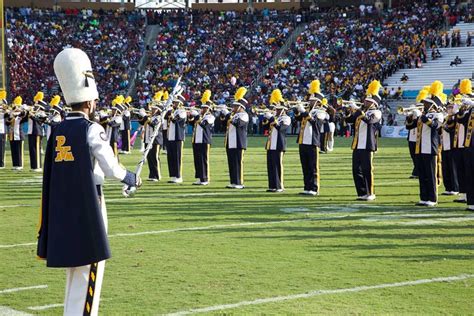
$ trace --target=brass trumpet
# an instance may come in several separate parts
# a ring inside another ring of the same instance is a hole
[[[273,111],[267,108],[263,109],[261,108],[258,108],[254,109],[255,113],[258,114],[263,114],[273,112]]]
[[[418,110],[422,112],[424,110],[424,106],[412,106],[406,107],[400,106],[398,107],[397,108],[397,113],[400,115],[410,116],[412,115],[414,111]]]
[[[365,103],[357,101],[351,100],[345,100],[341,98],[337,98],[337,104],[344,107],[344,105],[349,105],[350,107],[350,104],[357,105],[359,105],[359,107]]]

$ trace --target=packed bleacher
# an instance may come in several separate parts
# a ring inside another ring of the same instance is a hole
[[[321,79],[325,93],[334,97],[339,96],[347,98],[361,94],[369,81],[376,78],[382,80],[399,69],[421,67],[431,53],[431,49],[445,45],[441,28],[462,16],[467,19],[471,11],[451,12],[444,7],[421,1],[405,7],[379,13],[372,6],[322,9],[313,6],[307,11],[278,11],[264,10],[250,13],[199,11],[148,12],[138,11],[124,13],[108,11],[70,10],[57,12],[24,8],[6,10],[10,95],[22,95],[28,101],[37,90],[42,90],[47,95],[57,92],[58,87],[53,75],[52,62],[55,55],[65,46],[81,47],[91,56],[103,103],[107,105],[115,95],[126,91],[131,81],[130,77],[143,53],[148,54],[148,62],[138,75],[136,82],[136,95],[141,105],[147,103],[155,92],[170,83],[176,74],[181,74],[186,87],[185,95],[188,100],[197,100],[198,92],[211,88],[215,102],[223,103],[229,100],[237,86],[249,86],[283,45],[298,23],[307,22],[306,28],[291,46],[287,54],[272,67],[250,98],[252,106],[267,103],[270,90],[277,87],[282,90],[285,98],[294,99],[305,96],[308,82],[316,77]],[[145,20],[159,27],[158,37],[151,46],[144,48]]]
[[[281,47],[293,29],[294,21],[279,18],[280,16],[257,20],[247,19],[245,15],[234,12],[221,14],[216,12],[200,13],[190,11],[177,19],[158,19],[161,29],[154,45],[149,51],[149,59],[145,69],[140,76],[137,85],[137,94],[142,103],[146,103],[157,89],[166,83],[172,74],[182,74],[187,89],[185,94],[188,98],[192,98],[196,92],[209,88],[213,91],[214,99],[224,102],[231,96],[236,88],[241,85],[250,85],[256,76],[264,67]]]
[[[341,16],[331,20],[316,20],[310,23],[292,46],[287,55],[279,60],[275,66],[271,68],[260,88],[263,99],[273,87],[279,87],[288,98],[304,95],[309,79],[314,78],[321,78],[325,87],[325,91],[332,96],[340,96],[347,99],[353,96],[360,96],[369,82],[374,79],[384,80],[398,69],[420,67],[426,60],[426,47],[430,45],[436,45],[437,34],[446,21],[441,7],[431,7],[425,4],[415,4],[409,7],[398,9],[383,15],[374,14],[358,18],[346,18]]]
[[[98,80],[98,85],[102,103],[108,104],[114,94],[125,91],[129,85],[130,70],[134,70],[144,49],[143,42],[145,19],[139,11],[123,13],[108,11],[75,10],[55,11],[24,8],[6,10],[6,40],[8,52],[9,70],[9,95],[21,95],[26,102],[31,102],[32,97],[39,89],[49,96],[57,92],[58,87],[53,70],[53,61],[56,55],[65,47],[70,46],[80,48],[86,51],[90,57],[94,68],[94,73]]]

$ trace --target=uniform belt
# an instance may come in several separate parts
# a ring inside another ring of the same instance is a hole
[[[99,197],[102,196],[102,186],[100,185],[96,185],[97,192]]]

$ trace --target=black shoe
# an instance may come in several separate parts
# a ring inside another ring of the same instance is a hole
[[[267,189],[266,192],[277,192],[277,190],[275,189]]]

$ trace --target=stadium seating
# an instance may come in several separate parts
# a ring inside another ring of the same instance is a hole
[[[439,48],[442,57],[432,61],[430,56],[427,63],[421,68],[406,69],[400,70],[391,77],[387,79],[385,83],[391,88],[396,88],[401,86],[404,91],[405,97],[415,97],[419,89],[429,84],[435,80],[442,79],[446,92],[450,92],[453,85],[457,83],[459,79],[472,77],[474,73],[474,46],[468,47],[464,46],[467,32],[469,31],[474,33],[474,23],[460,23],[451,29],[459,29],[463,37],[460,47]],[[455,66],[450,66],[451,61],[457,56],[462,60],[462,64]],[[399,81],[404,72],[410,78],[406,83]]]
[[[23,9],[6,9],[7,22],[6,37],[9,65],[9,79],[10,95],[21,95],[26,102],[32,102],[32,97],[39,89],[49,96],[57,92],[58,88],[53,69],[53,62],[56,55],[63,47],[72,46],[84,49],[91,58],[97,79],[102,103],[107,105],[116,93],[124,92],[128,86],[129,78],[129,71],[135,68],[143,50],[144,19],[139,12],[127,13],[100,11],[99,12],[71,10],[59,12],[21,8]]]
[[[196,92],[211,88],[215,99],[223,101],[229,99],[238,85],[249,85],[255,77],[283,44],[293,28],[293,22],[278,19],[270,20],[247,21],[237,14],[225,17],[217,14],[208,13],[199,15],[199,20],[189,15],[175,23],[166,21],[160,25],[161,30],[154,45],[149,53],[148,62],[141,74],[137,84],[137,94],[143,104],[152,96],[152,91],[167,83],[170,74],[183,73],[187,88],[185,94],[188,98],[192,98]]]
[[[264,102],[272,88],[279,87],[288,98],[293,98],[304,95],[309,81],[314,78],[322,78],[325,92],[333,96],[338,95],[348,99],[351,95],[361,95],[369,81],[376,79],[382,80],[388,77],[396,70],[416,60],[426,44],[422,35],[435,32],[442,27],[444,20],[441,8],[431,8],[425,4],[419,4],[408,8],[395,10],[391,13],[380,18],[375,16],[363,18],[351,18],[340,17],[330,20],[324,19],[312,21],[295,42],[287,55],[283,58],[270,70],[261,86],[262,93],[260,102]]]

